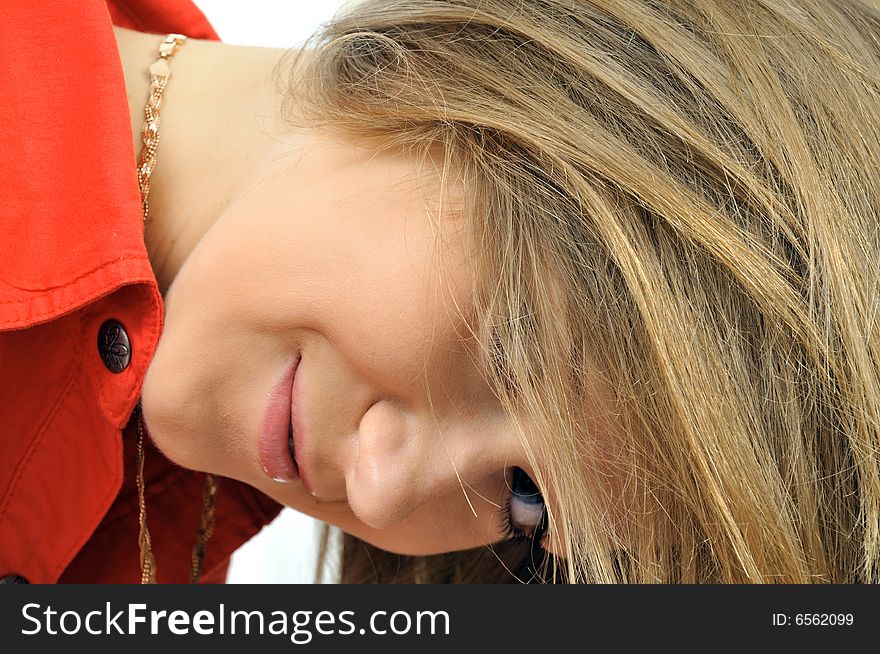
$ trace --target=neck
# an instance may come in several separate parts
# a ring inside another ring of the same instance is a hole
[[[186,258],[231,201],[260,175],[260,168],[280,146],[284,128],[276,118],[279,95],[272,85],[271,70],[285,50],[281,49],[227,45],[218,42],[190,39],[175,52],[170,61],[171,74],[160,111],[159,143],[156,166],[152,174],[149,196],[150,213],[145,238],[149,257],[163,297]],[[114,27],[126,83],[135,153],[139,156],[142,146],[141,131],[149,87],[149,67],[157,57],[157,48],[163,36]]]

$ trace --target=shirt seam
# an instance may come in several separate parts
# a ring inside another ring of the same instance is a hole
[[[24,304],[48,297],[52,292],[66,288],[94,274],[114,265],[118,265],[122,261],[127,262],[148,261],[147,257],[139,255],[138,256],[119,258],[104,263],[63,282],[56,284],[52,286],[34,291],[13,286],[16,289],[35,294],[27,298],[12,300],[0,300],[0,305],[13,305]]]

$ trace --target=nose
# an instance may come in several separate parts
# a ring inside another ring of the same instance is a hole
[[[389,400],[383,400],[370,407],[361,420],[357,441],[357,452],[354,463],[346,471],[346,488],[351,509],[363,523],[375,529],[386,529],[405,519],[426,502],[480,483],[491,475],[498,475],[518,458],[518,449],[503,433],[498,424],[484,417],[458,413],[438,422],[428,409],[422,413],[412,412]]]

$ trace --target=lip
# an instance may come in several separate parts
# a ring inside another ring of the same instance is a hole
[[[290,424],[293,436],[293,454],[300,480],[305,490],[314,497],[316,494],[310,482],[309,468],[306,449],[304,447],[305,434],[303,430],[303,410],[300,403],[302,392],[299,388],[302,384],[302,375],[299,375],[299,387],[295,378],[290,396]]]
[[[264,472],[273,480],[279,482],[289,482],[300,479],[300,471],[294,457],[288,447],[288,433],[292,425],[292,396],[296,371],[302,357],[298,354],[287,364],[272,386],[264,412],[258,443],[258,456]]]

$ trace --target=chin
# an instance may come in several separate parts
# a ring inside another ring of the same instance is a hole
[[[156,448],[169,460],[179,466],[190,469],[202,471],[203,469],[197,453],[197,449],[190,444],[184,434],[167,429],[160,420],[151,419],[149,409],[144,406],[144,421],[145,431]]]
[[[179,397],[169,397],[170,394],[154,390],[163,387],[150,383],[148,375],[143,387],[141,402],[145,432],[156,447],[168,459],[181,467],[203,471],[204,457],[199,455],[198,439],[194,435],[199,432],[187,417],[191,412],[185,411]]]

